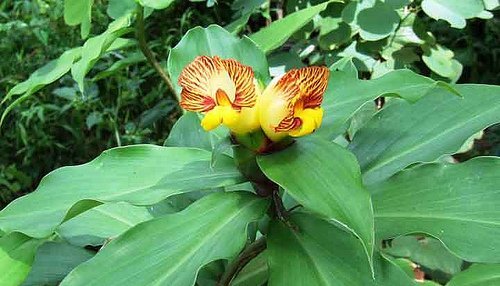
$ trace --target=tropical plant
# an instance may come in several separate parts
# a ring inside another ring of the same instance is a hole
[[[300,10],[272,23],[247,37],[239,37],[217,25],[192,28],[169,53],[166,72],[151,52],[143,36],[144,17],[154,9],[166,8],[174,1],[130,1],[109,1],[116,19],[103,34],[88,39],[83,47],[67,51],[57,60],[12,89],[4,101],[21,94],[9,109],[70,70],[78,88],[85,92],[85,76],[102,54],[130,41],[120,38],[127,33],[132,20],[136,21],[139,47],[185,111],[173,127],[163,146],[142,144],[111,148],[87,164],[60,168],[47,175],[35,191],[14,201],[0,212],[0,280],[3,285],[209,285],[438,285],[493,285],[499,282],[500,260],[500,214],[499,210],[500,160],[492,156],[479,156],[458,164],[451,155],[465,151],[477,133],[500,121],[500,86],[473,84],[455,84],[419,75],[407,69],[392,70],[369,80],[362,80],[352,56],[342,57],[331,64],[292,68],[285,66],[286,73],[271,74],[267,54],[279,47],[312,18],[334,2],[323,3]],[[69,24],[81,25],[82,34],[87,36],[92,2],[66,0]],[[456,7],[446,1],[422,1],[422,6]],[[468,16],[453,14],[447,21],[457,26]],[[387,5],[406,1],[378,1],[373,5]],[[254,9],[241,16],[248,20]]]

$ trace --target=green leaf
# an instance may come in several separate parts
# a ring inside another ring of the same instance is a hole
[[[86,38],[90,32],[91,14],[92,7],[94,0],[64,0],[64,19],[67,25],[73,26],[77,25],[81,25],[81,37]]]
[[[100,35],[91,38],[86,41],[81,50],[81,59],[74,63],[71,69],[71,73],[74,79],[77,83],[82,93],[84,92],[84,78],[103,53],[111,46],[113,42],[128,31],[126,28],[131,24],[130,15],[126,15],[110,23],[107,30]]]
[[[445,286],[494,286],[500,284],[500,264],[475,264],[471,266],[471,267],[452,278]]]
[[[138,0],[138,1],[142,6],[151,8],[156,9],[164,9],[169,7],[174,1],[175,0]]]
[[[56,285],[61,282],[68,273],[77,266],[93,257],[94,253],[88,250],[70,245],[63,242],[47,242],[39,247],[34,259],[32,268],[28,276],[22,285],[23,286]]]
[[[51,61],[31,74],[28,79],[14,86],[1,101],[0,104],[1,106],[15,95],[22,95],[18,98],[5,109],[0,119],[0,128],[4,120],[8,113],[15,107],[22,102],[27,99],[33,94],[47,85],[54,82],[68,72],[71,68],[74,62],[81,54],[81,48],[74,48],[76,49],[71,49],[65,52],[57,59]]]
[[[113,19],[117,19],[130,14],[134,13],[137,8],[137,4],[135,0],[109,0],[107,10],[107,14]]]
[[[424,54],[422,55],[422,59],[427,66],[434,72],[441,76],[453,79],[458,79],[461,74],[462,70],[462,65],[454,58],[454,53],[450,50],[442,46],[437,45],[430,47],[425,45],[421,47],[424,51]]]
[[[53,231],[63,220],[69,209],[77,202],[86,199],[108,202],[126,201],[134,204],[145,205],[153,204],[165,198],[173,195],[191,191],[211,189],[236,184],[243,181],[232,159],[224,155],[220,155],[215,165],[211,166],[211,153],[205,150],[189,148],[173,148],[150,145],[136,145],[117,148],[106,151],[94,160],[84,165],[60,168],[47,175],[41,182],[36,191],[18,199],[13,202],[0,212],[0,228],[6,232],[19,231],[34,237],[44,237],[50,235]]]
[[[440,240],[449,250],[462,259],[473,262],[481,262],[496,263],[500,262],[500,243],[497,239],[500,235],[500,211],[498,207],[500,203],[500,193],[498,189],[500,182],[500,158],[494,157],[478,157],[464,163],[456,164],[426,164],[406,170],[383,182],[371,186],[375,214],[377,238],[384,239],[411,233],[424,233],[429,234]]]
[[[197,113],[190,112],[186,112],[177,120],[164,144],[165,146],[178,147],[193,147],[208,150],[212,150],[212,144],[211,133],[204,130],[201,126],[201,121]]]
[[[112,76],[116,74],[120,71],[132,65],[145,61],[146,59],[142,53],[134,53],[129,56],[119,60],[115,62],[108,68],[107,69],[100,72],[94,76],[93,81],[96,81]]]
[[[137,224],[155,218],[149,211],[147,207],[134,206],[128,203],[122,202],[118,203],[106,203],[91,209],[61,224],[56,231],[60,236],[73,245],[82,246],[92,245],[93,246],[103,245],[107,240],[115,238]]]
[[[367,124],[356,133],[349,147],[357,156],[361,167],[365,183],[370,184],[387,178],[411,164],[419,162],[432,162],[444,154],[452,154],[458,151],[463,144],[470,136],[491,125],[500,121],[500,87],[481,85],[457,85],[453,87],[465,97],[459,97],[451,95],[446,91],[441,89],[435,89],[433,93],[426,96],[413,104],[402,101],[392,102],[375,115]]]
[[[392,8],[388,5],[383,2],[377,1],[374,6],[366,9],[361,10],[357,16],[357,23],[360,28],[360,36],[364,39],[368,41],[375,41],[380,40],[388,36],[394,32],[398,26],[400,18],[397,12]]]
[[[463,261],[452,254],[446,249],[440,241],[429,237],[418,238],[414,236],[403,236],[393,239],[390,243],[390,247],[385,249],[384,252],[394,256],[407,258],[420,265],[432,270],[438,270],[448,274],[453,275],[460,271]]]
[[[481,0],[462,0],[458,1],[454,0],[423,0],[421,6],[423,11],[429,16],[437,20],[442,19],[448,22],[452,27],[457,28],[464,28],[466,25],[466,19],[477,17],[480,13],[484,11],[484,7]]]
[[[300,10],[272,23],[272,24],[249,36],[266,54],[279,47],[297,31],[309,22],[315,16],[325,9],[330,1],[323,3]]]
[[[203,266],[212,261],[231,258],[238,254],[247,240],[245,231],[248,223],[259,219],[265,211],[269,202],[247,193],[215,193],[201,199],[180,213],[169,215],[139,224],[109,244],[92,259],[88,262],[79,266],[67,276],[61,284],[74,286],[83,285],[87,286],[96,285],[122,285],[126,283],[132,285],[193,285],[198,271]]]
[[[397,262],[397,261],[388,257],[381,253],[377,252],[376,251],[374,259],[375,279],[376,279],[375,284],[377,286],[416,286],[421,284],[415,282],[412,276],[408,276],[405,272]]]
[[[31,238],[20,233],[11,233],[0,238],[0,280],[2,286],[18,286],[25,280],[29,272],[37,249],[42,242],[41,240]]]
[[[334,143],[313,136],[309,138],[304,138],[282,151],[258,157],[258,163],[265,175],[285,189],[295,200],[309,210],[314,212],[327,219],[341,224],[360,238],[365,248],[367,256],[371,259],[373,251],[373,215],[370,197],[362,185],[359,167],[354,156],[345,149]]]
[[[322,126],[316,133],[329,140],[346,131],[346,123],[353,115],[358,110],[367,102],[375,99],[381,96],[397,96],[413,102],[431,92],[443,87],[448,91],[454,92],[441,83],[417,74],[407,70],[397,70],[388,73],[381,77],[373,80],[358,80],[355,72],[331,72],[328,87],[325,94],[322,106],[324,110],[324,116]]]
[[[264,251],[248,263],[231,282],[231,286],[259,286],[264,285],[268,279],[269,275],[268,270],[268,255],[267,251]]]
[[[484,5],[487,10],[493,10],[498,8],[499,6],[500,8],[500,0],[483,0]]]
[[[376,254],[375,259],[375,282],[372,277],[372,273],[362,245],[356,238],[349,233],[341,230],[333,225],[309,214],[295,213],[291,215],[291,222],[297,229],[290,228],[278,221],[273,221],[270,226],[268,238],[269,271],[270,275],[269,285],[365,285],[396,286],[413,285],[410,278],[394,264]]]
[[[170,51],[168,61],[168,70],[173,82],[177,83],[178,78],[183,68],[191,62],[198,56],[203,55],[214,56],[216,55],[222,58],[232,58],[237,60],[244,64],[252,67],[257,79],[267,83],[270,79],[267,61],[265,56],[249,38],[245,37],[241,39],[237,38],[219,26],[215,25],[211,25],[206,28],[197,27],[188,31],[177,45]],[[180,87],[176,85],[178,91],[180,92]]]

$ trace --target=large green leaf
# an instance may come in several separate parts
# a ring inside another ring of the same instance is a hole
[[[269,285],[291,285],[332,285],[367,286],[371,285],[398,286],[413,285],[411,279],[398,267],[376,254],[375,259],[375,282],[373,279],[369,264],[362,245],[359,240],[349,233],[342,230],[327,222],[308,214],[297,213],[291,215],[291,222],[297,229],[292,229],[277,221],[271,222],[268,238],[269,271],[270,275]]]
[[[371,101],[381,96],[396,96],[401,97],[413,102],[437,89],[451,90],[446,85],[407,70],[397,70],[388,73],[381,77],[373,80],[361,80],[357,79],[357,73],[349,73],[341,71],[337,71],[331,72],[327,89],[322,106],[324,109],[324,119],[321,127],[316,133],[328,139],[332,139],[346,130],[346,123],[353,114],[363,106],[366,102]]]
[[[126,14],[120,18],[110,23],[106,31],[99,35],[91,38],[86,41],[81,50],[81,58],[76,62],[74,64],[71,69],[71,73],[83,94],[84,90],[84,78],[103,53],[112,45],[115,40],[128,31],[126,28],[131,24],[130,14]]]
[[[455,276],[445,286],[493,286],[500,285],[500,264],[475,264],[471,266],[471,267]]]
[[[81,265],[68,275],[61,285],[69,285],[74,286],[83,285],[87,286],[96,285],[160,285],[193,285],[198,271],[201,267],[212,261],[234,257],[243,247],[247,238],[245,231],[249,222],[259,219],[265,211],[269,202],[247,193],[235,193],[217,193],[204,197],[180,213],[165,216],[140,224],[113,241],[88,262]]]
[[[281,186],[299,203],[307,209],[316,213],[329,220],[338,222],[346,227],[360,238],[370,259],[373,252],[373,213],[370,196],[362,185],[359,167],[353,154],[336,144],[313,136],[308,138],[301,139],[291,146],[282,151],[258,157],[258,164],[267,177]]]
[[[250,38],[266,53],[268,53],[282,45],[283,43],[297,31],[309,22],[315,16],[325,9],[330,1],[323,3],[300,10],[272,23],[272,24],[251,35]]]
[[[211,25],[206,28],[197,27],[188,31],[181,40],[170,52],[168,60],[168,70],[173,82],[177,83],[178,78],[183,68],[200,55],[219,56],[222,58],[233,58],[247,65],[252,67],[257,78],[265,82],[269,81],[269,74],[267,61],[263,52],[247,37],[240,39],[232,35],[224,29],[216,25]],[[176,85],[177,88],[180,92],[180,87]]]
[[[123,201],[118,203],[106,203],[91,209],[65,222],[58,227],[56,231],[62,238],[74,245],[82,246],[91,245],[95,246],[104,244],[106,240],[114,238],[118,236],[132,227],[142,222],[153,219],[155,217],[149,212],[147,207],[134,206]]]
[[[441,240],[447,248],[459,257],[472,262],[485,262],[496,263],[500,262],[500,210],[498,206],[500,202],[500,158],[494,157],[479,157],[460,164],[426,164],[406,170],[383,182],[371,186],[375,211],[376,233],[379,239],[389,238],[410,233],[427,233]]]
[[[454,87],[465,97],[454,96],[441,89],[436,89],[430,94],[413,104],[404,101],[392,102],[374,116],[372,120],[357,132],[349,148],[357,155],[363,174],[364,182],[368,184],[383,180],[411,164],[419,162],[431,162],[446,154],[452,154],[458,151],[465,141],[474,134],[491,125],[500,121],[500,87],[483,85],[458,85]]]
[[[86,38],[90,31],[91,17],[92,7],[94,0],[64,0],[64,19],[66,23],[71,26],[77,25],[81,25],[81,37]]]
[[[234,164],[232,158],[221,155],[216,164],[211,164],[211,153],[205,150],[189,148],[163,147],[151,145],[136,145],[112,149],[104,152],[96,159],[84,165],[60,168],[51,173],[44,178],[35,192],[14,201],[0,212],[0,228],[6,232],[19,231],[34,237],[44,237],[51,234],[58,224],[62,222],[69,209],[77,202],[86,199],[108,202],[127,201],[134,204],[145,205],[150,205],[172,195],[190,191],[220,187],[242,182],[241,176]]]
[[[23,286],[57,285],[73,269],[80,264],[86,261],[94,256],[94,252],[81,248],[73,246],[63,242],[48,242],[39,247],[34,259],[32,268],[28,276],[22,285]]]
[[[41,240],[31,238],[20,233],[12,233],[0,238],[0,285],[5,286],[18,286],[25,280],[29,272],[37,249],[42,242]]]

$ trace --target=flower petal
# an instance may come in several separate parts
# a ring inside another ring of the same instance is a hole
[[[291,70],[284,75],[275,83],[274,92],[283,98],[288,102],[288,115],[282,119],[278,126],[274,127],[276,132],[286,132],[298,128],[303,122],[296,113],[305,109],[314,109],[319,107],[322,102],[324,93],[327,87],[329,72],[328,68],[324,67],[306,67],[304,68]]]
[[[329,74],[329,69],[325,67],[306,67],[304,68],[291,70],[281,77],[277,83],[275,88],[288,100],[292,108],[298,101],[302,102],[304,108],[313,108],[317,107],[322,103],[323,95],[326,90]]]
[[[197,56],[195,60],[185,67],[181,73],[178,82],[182,88],[180,105],[184,109],[197,112],[205,112],[211,110],[217,105],[216,98],[216,93],[220,90],[224,91],[230,99],[234,100],[235,86],[230,78],[222,61],[219,57]]]
[[[226,69],[231,79],[234,83],[236,88],[234,101],[232,105],[238,108],[245,107],[253,107],[255,104],[257,96],[254,83],[254,73],[251,67],[244,65],[237,61],[233,59],[226,59],[221,61]]]

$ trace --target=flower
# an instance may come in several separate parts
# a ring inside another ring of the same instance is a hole
[[[273,141],[278,141],[288,136],[297,137],[306,135],[311,133],[321,126],[323,114],[323,110],[320,106],[322,102],[324,93],[327,87],[329,75],[329,70],[325,67],[306,67],[304,68],[291,70],[280,77],[273,80],[264,91],[258,100],[258,109],[260,125],[267,137]]]
[[[257,90],[254,78],[254,73],[251,67],[244,65],[233,59],[222,59],[217,56],[212,57],[208,56],[199,56],[182,70],[178,83],[182,87],[180,104],[182,108],[189,111],[206,113],[201,122],[202,127],[208,131],[213,129],[222,124],[228,127],[233,133],[242,134],[251,132],[259,128],[259,122],[255,107],[257,98]]]

